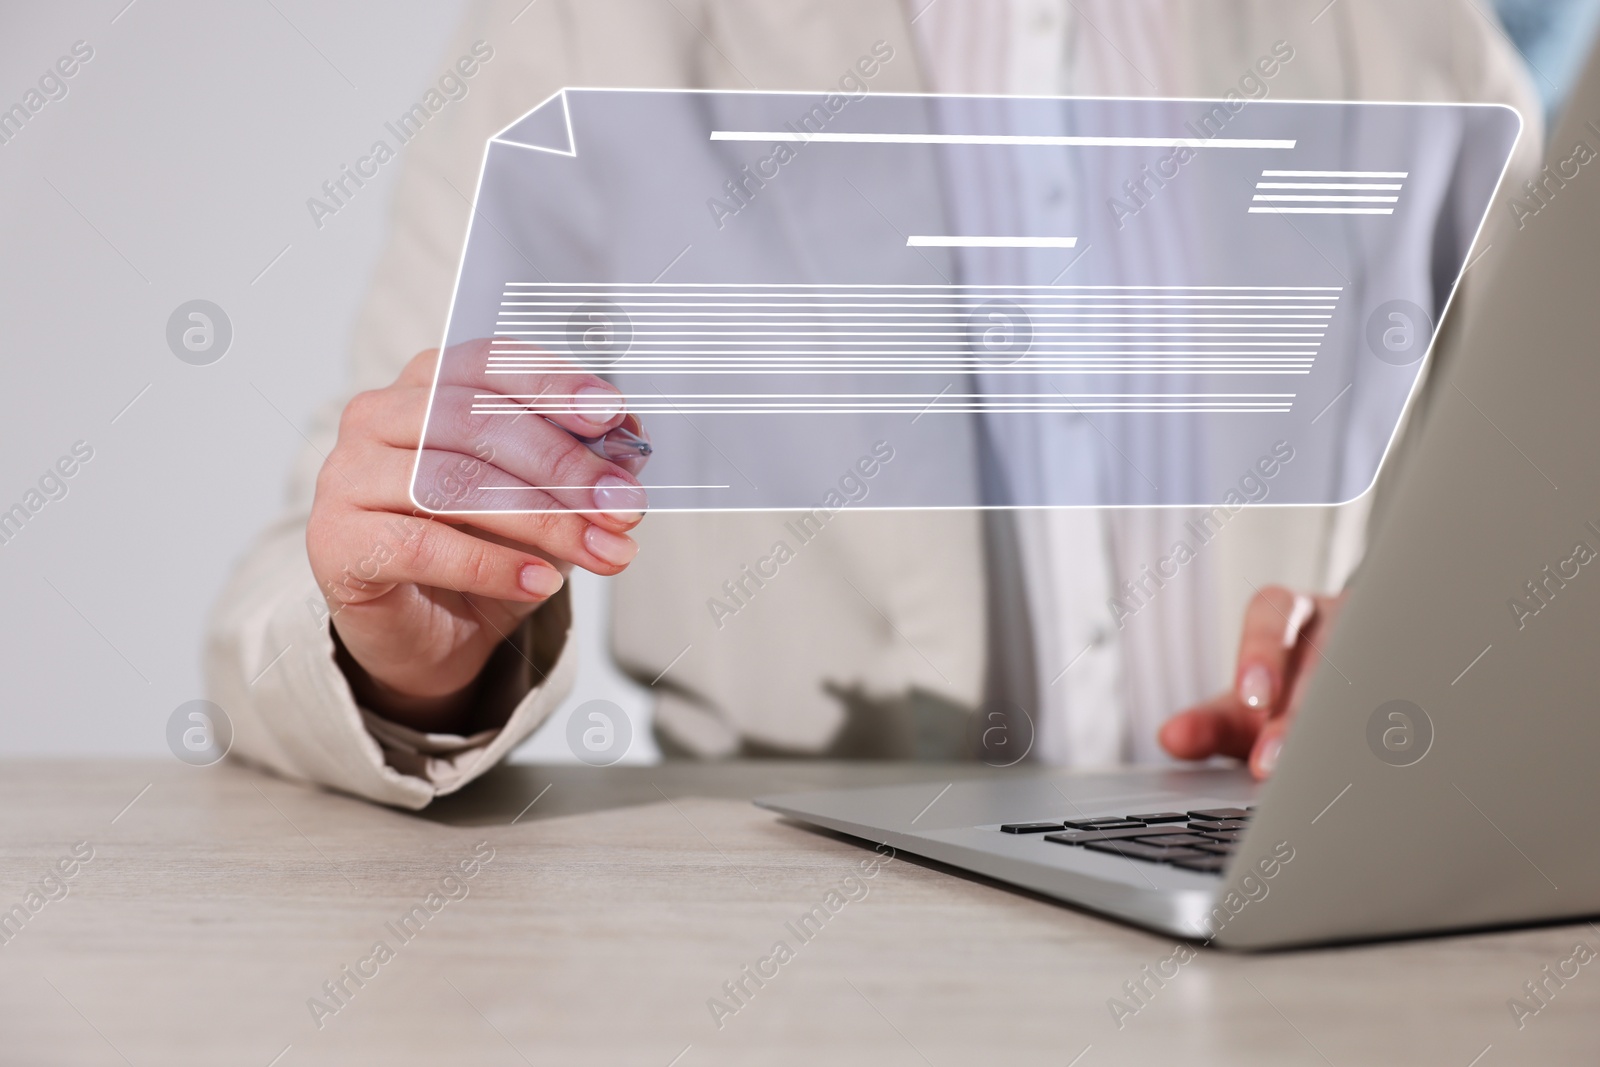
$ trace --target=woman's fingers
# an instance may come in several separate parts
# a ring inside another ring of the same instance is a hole
[[[453,346],[441,372],[437,349],[421,353],[408,363],[393,386],[360,397],[396,392],[411,393],[415,408],[410,417],[387,428],[400,437],[388,443],[415,448],[420,441],[423,419],[435,390],[455,389],[466,402],[462,409],[470,411],[472,399],[480,398],[480,407],[520,405],[524,409],[537,409],[540,415],[581,437],[597,437],[627,421],[626,401],[620,391],[600,377],[557,359],[549,359],[547,372],[490,376],[487,362],[490,341],[484,339]],[[633,428],[638,432],[637,419],[633,419]],[[434,403],[435,413],[442,406]]]
[[[638,545],[624,533],[641,520],[642,491],[627,471],[596,456],[567,433],[538,418],[528,418],[530,445],[504,448],[493,464],[476,455],[434,450],[414,451],[431,386],[416,382],[358,395],[347,407],[341,421],[340,443],[321,476],[330,497],[344,499],[363,510],[410,517],[421,504],[434,511],[449,511],[470,503],[472,525],[506,540],[603,575],[616,574],[634,559]],[[482,490],[481,485],[574,485],[569,491],[516,488]],[[541,447],[547,467],[542,473],[530,469]],[[419,379],[426,367],[419,358],[405,373]],[[418,500],[411,499],[413,466],[418,468]],[[505,471],[499,464],[516,460],[521,473]]]
[[[1239,702],[1247,707],[1263,709],[1275,714],[1282,710],[1301,628],[1309,621],[1309,611],[1314,611],[1314,601],[1277,586],[1269,586],[1258,591],[1247,607],[1235,676],[1235,689]]]
[[[1275,769],[1290,722],[1291,716],[1285,715],[1268,720],[1262,727],[1250,752],[1248,762],[1252,774],[1258,779],[1265,779],[1271,775]]]
[[[620,424],[626,405],[622,394],[610,383],[561,356],[543,352],[535,354],[537,370],[508,373],[489,373],[500,369],[489,363],[493,352],[490,339],[477,339],[449,347],[437,377],[440,390],[451,387],[480,395],[480,406],[525,407],[580,436],[598,436]],[[438,400],[434,405],[435,414],[444,407]]]
[[[1281,745],[1282,721],[1277,719],[1289,705],[1284,696],[1292,691],[1300,659],[1298,652],[1300,632],[1314,612],[1314,602],[1279,586],[1261,588],[1246,609],[1233,688],[1204,704],[1177,714],[1163,725],[1159,738],[1165,749],[1177,758],[1197,760],[1219,755],[1250,760],[1253,769],[1276,760],[1276,747]],[[1263,746],[1264,739],[1273,739],[1273,747]]]
[[[357,604],[378,598],[403,582],[505,601],[537,605],[557,593],[564,581],[556,566],[532,552],[485,540],[435,520],[353,509],[329,522],[326,529],[307,531],[314,570],[323,578],[325,595],[344,604]]]
[[[413,503],[430,511],[530,512],[563,510],[586,513],[586,519],[615,533],[625,532],[640,521],[648,499],[629,465],[603,459],[567,431],[538,416],[464,415],[465,403],[438,404],[428,430],[430,446],[422,451],[411,501],[368,498],[367,505],[412,510]],[[427,391],[419,385],[360,394],[347,405],[341,434],[356,442],[368,440],[406,452],[415,461],[422,412],[427,406]],[[618,423],[640,433],[643,429],[631,415]],[[405,470],[402,483],[411,485],[412,471]],[[440,387],[447,393],[460,387]]]
[[[1305,692],[1321,664],[1323,647],[1330,637],[1343,597],[1313,597],[1297,595],[1291,615],[1296,639],[1285,683],[1285,694],[1273,715],[1263,726],[1250,755],[1250,767],[1256,777],[1264,779],[1273,773],[1292,718],[1302,703]]]
[[[627,566],[637,553],[637,543],[623,531],[638,523],[638,517],[576,513],[562,507],[548,496],[529,493],[513,502],[522,509],[532,505],[535,510],[485,510],[459,519],[488,534],[605,576],[615,574]],[[414,453],[404,449],[369,444],[359,466],[376,471],[368,487],[356,495],[361,507],[378,512],[395,512],[409,516],[414,509],[406,491]],[[471,468],[463,477],[514,480],[510,476],[471,457],[432,452],[423,452],[424,480],[448,481],[427,471],[428,464],[438,463],[444,473]]]
[[[1202,759],[1222,754],[1246,760],[1254,776],[1266,779],[1274,770],[1292,717],[1321,659],[1320,647],[1332,627],[1341,599],[1296,594],[1276,586],[1262,589],[1247,609],[1234,689],[1198,707],[1181,712],[1162,725],[1159,738],[1164,748],[1178,759]]]
[[[644,491],[630,471],[598,454],[574,433],[537,414],[469,413],[473,400],[456,395],[463,392],[459,386],[441,387],[427,432],[425,455],[438,452],[477,456],[492,464],[510,478],[497,478],[493,484],[501,488],[516,486],[518,492],[494,494],[493,502],[473,493],[462,510],[515,510],[541,507],[545,498],[571,511],[597,511],[609,515],[608,525],[624,528],[637,522],[647,502]]]
[[[1225,692],[1203,704],[1179,713],[1163,724],[1159,733],[1159,742],[1175,758],[1187,760],[1201,760],[1220,755],[1243,759],[1250,754],[1267,716],[1266,708],[1251,708],[1241,703],[1234,692]]]

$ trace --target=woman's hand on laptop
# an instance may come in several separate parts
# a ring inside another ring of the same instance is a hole
[[[627,532],[641,521],[645,495],[635,477],[645,460],[607,461],[573,437],[597,437],[623,424],[642,432],[636,417],[625,413],[622,396],[600,378],[577,371],[551,376],[544,388],[554,395],[584,393],[586,401],[614,393],[615,405],[590,403],[581,411],[466,426],[469,432],[493,439],[493,468],[539,485],[594,486],[550,495],[579,500],[549,500],[545,510],[461,516],[430,516],[412,503],[411,483],[439,354],[430,350],[415,357],[391,386],[355,396],[342,413],[337,443],[319,473],[306,535],[309,560],[347,658],[340,660],[360,703],[396,721],[427,731],[455,732],[466,725],[478,680],[491,655],[528,615],[559,591],[572,564],[603,575],[617,574],[631,562],[638,548]],[[486,448],[450,446],[478,456],[441,452],[431,446],[424,456],[481,467]],[[578,514],[569,507],[611,509]]]
[[[1257,779],[1269,776],[1275,767],[1289,721],[1321,659],[1320,651],[1342,604],[1343,594],[1334,597],[1299,594],[1273,585],[1260,590],[1247,607],[1233,688],[1205,703],[1176,714],[1161,727],[1159,739],[1165,749],[1179,759],[1200,760],[1220,754],[1246,760]]]

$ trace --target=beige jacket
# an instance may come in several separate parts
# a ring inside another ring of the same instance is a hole
[[[624,669],[656,686],[658,726],[678,748],[716,756],[747,747],[801,752],[835,751],[848,706],[888,706],[918,690],[957,706],[975,706],[984,688],[986,619],[982,518],[978,513],[843,513],[750,606],[718,627],[705,605],[741,568],[769,552],[786,516],[768,514],[654,515],[638,530],[642,553],[615,585],[614,654]],[[446,105],[402,151],[391,234],[355,332],[349,393],[387,385],[411,355],[438,344],[485,140],[562,85],[808,89],[831,86],[880,40],[895,50],[871,85],[874,91],[923,91],[924,85],[902,0],[616,0],[490,0],[473,5],[445,60],[452,63],[480,39],[493,49],[462,100]],[[334,658],[327,616],[306,559],[304,530],[320,455],[333,444],[342,397],[321,411],[291,478],[286,511],[247,554],[216,608],[205,655],[209,690],[235,724],[234,753],[284,773],[392,805],[419,808],[486,771],[529,735],[568,694],[575,674],[565,594],[534,615],[495,663],[489,699],[515,706],[503,728],[472,737],[424,736],[384,721],[358,707]],[[1276,97],[1509,102],[1529,120],[1512,177],[1531,174],[1538,151],[1537,104],[1514,54],[1470,0],[1342,0],[1317,16],[1326,0],[1122,0],[1161,4],[1183,51],[1183,96],[1222,96],[1274,41],[1290,40],[1297,55],[1273,86]],[[1216,624],[1232,634],[1251,584],[1339,585],[1360,555],[1366,507],[1247,511],[1218,542]]]

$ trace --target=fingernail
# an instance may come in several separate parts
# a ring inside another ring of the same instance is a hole
[[[1274,771],[1281,753],[1283,743],[1281,737],[1275,736],[1264,742],[1256,759],[1256,769],[1258,774],[1263,777],[1271,775]]]
[[[564,583],[562,576],[556,568],[547,565],[535,564],[527,564],[520,570],[518,581],[520,587],[529,594],[543,598],[549,598],[559,591]]]
[[[614,566],[622,567],[631,562],[637,553],[638,547],[635,541],[629,537],[606,530],[591,524],[585,529],[584,542],[589,551],[600,559]]]
[[[630,522],[638,520],[647,502],[646,494],[643,488],[608,473],[597,481],[593,491],[593,506],[615,520]]]
[[[586,419],[597,424],[603,424],[610,421],[623,411],[624,405],[622,396],[614,390],[598,386],[585,386],[577,391],[572,400],[573,409]]]
[[[1272,694],[1272,678],[1267,668],[1258,664],[1249,668],[1240,679],[1238,686],[1238,696],[1245,705],[1252,708],[1266,707],[1270,703]]]

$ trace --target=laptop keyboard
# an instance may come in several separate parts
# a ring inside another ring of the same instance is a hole
[[[1192,871],[1219,874],[1225,867],[1241,835],[1248,826],[1254,807],[1205,809],[1185,812],[1162,812],[1046,822],[1002,824],[1001,831],[1013,834],[1042,834],[1045,842],[1116,854],[1131,859],[1167,864]]]

